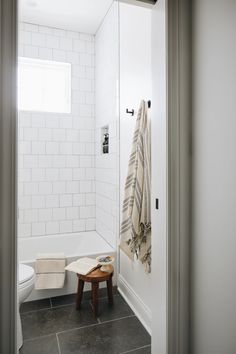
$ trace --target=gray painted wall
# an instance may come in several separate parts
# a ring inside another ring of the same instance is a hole
[[[192,354],[236,354],[236,348],[236,0],[195,0],[193,11],[193,49],[194,53],[193,74],[193,246],[193,294],[192,310],[193,320],[192,333],[193,347]]]

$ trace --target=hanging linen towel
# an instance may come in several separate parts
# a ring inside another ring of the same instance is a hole
[[[35,289],[39,290],[42,289],[52,289],[61,288],[64,286],[65,278],[65,269],[66,261],[65,256],[62,252],[57,254],[38,254],[36,261],[35,269],[36,275]]]
[[[128,173],[125,186],[123,206],[122,216],[121,233],[120,247],[126,254],[129,258],[134,259],[135,255],[141,262],[145,264],[147,272],[151,272],[151,208],[150,204],[151,172],[151,147],[150,126],[150,122],[148,118],[148,107],[147,102],[141,101],[140,107],[138,113],[134,135],[131,154],[128,169]]]

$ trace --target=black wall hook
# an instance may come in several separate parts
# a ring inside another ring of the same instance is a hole
[[[131,116],[134,116],[134,109],[130,110],[127,108],[126,111],[127,114],[131,114]],[[151,100],[148,100],[147,102],[148,108],[151,108]]]
[[[131,110],[127,109],[126,108],[126,113],[128,114],[132,114],[130,115],[134,116],[134,109]]]

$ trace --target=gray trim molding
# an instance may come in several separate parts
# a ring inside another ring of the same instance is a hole
[[[0,3],[0,315],[0,353],[9,354],[16,354],[16,309],[17,303],[16,299],[17,289],[17,269],[16,265],[17,261],[16,246],[16,194],[16,145],[17,137],[16,120],[17,114],[16,101],[16,84],[17,52],[17,0],[1,0]]]
[[[191,17],[190,0],[168,0],[168,7],[168,104],[169,166],[168,182],[169,198],[168,223],[169,227],[168,240],[168,354],[189,354],[189,224],[190,169],[190,141],[189,137],[191,110],[191,54],[190,38],[191,32]],[[0,353],[9,354],[16,354],[16,348],[17,270],[16,235],[16,150],[17,134],[16,121],[17,114],[16,105],[17,25],[17,0],[0,0],[0,7],[0,159],[0,288]]]
[[[190,326],[189,309],[190,295],[189,291],[190,287],[190,283],[189,279],[190,273],[189,265],[190,241],[190,223],[191,169],[191,144],[190,140],[191,118],[191,1],[187,0],[168,0],[168,134],[169,138],[168,175],[169,205],[168,216],[169,233],[168,236],[168,354],[190,354],[189,339],[190,335],[189,330]]]

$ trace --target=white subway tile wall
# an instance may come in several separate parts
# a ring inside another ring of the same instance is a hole
[[[95,82],[96,86],[95,105],[96,126],[95,135],[95,159],[96,207],[96,231],[100,234],[115,248],[119,233],[119,151],[117,147],[119,139],[119,113],[118,109],[119,103],[119,73],[118,50],[119,46],[118,41],[118,12],[117,5],[115,2],[110,9],[100,28],[95,37]],[[101,143],[101,128],[108,125],[109,135],[109,154],[102,154]],[[83,208],[83,215],[86,215],[86,209]],[[88,202],[93,201],[88,197]],[[87,147],[88,151],[91,147]]]
[[[94,36],[75,32],[24,23],[20,23],[19,37],[19,55],[32,58],[68,62],[72,64],[72,114],[63,114],[32,112],[19,112],[19,220],[19,237],[25,237],[63,233],[95,230],[96,225],[95,218],[95,136],[94,132],[95,126],[94,106],[95,102],[94,81]]]

